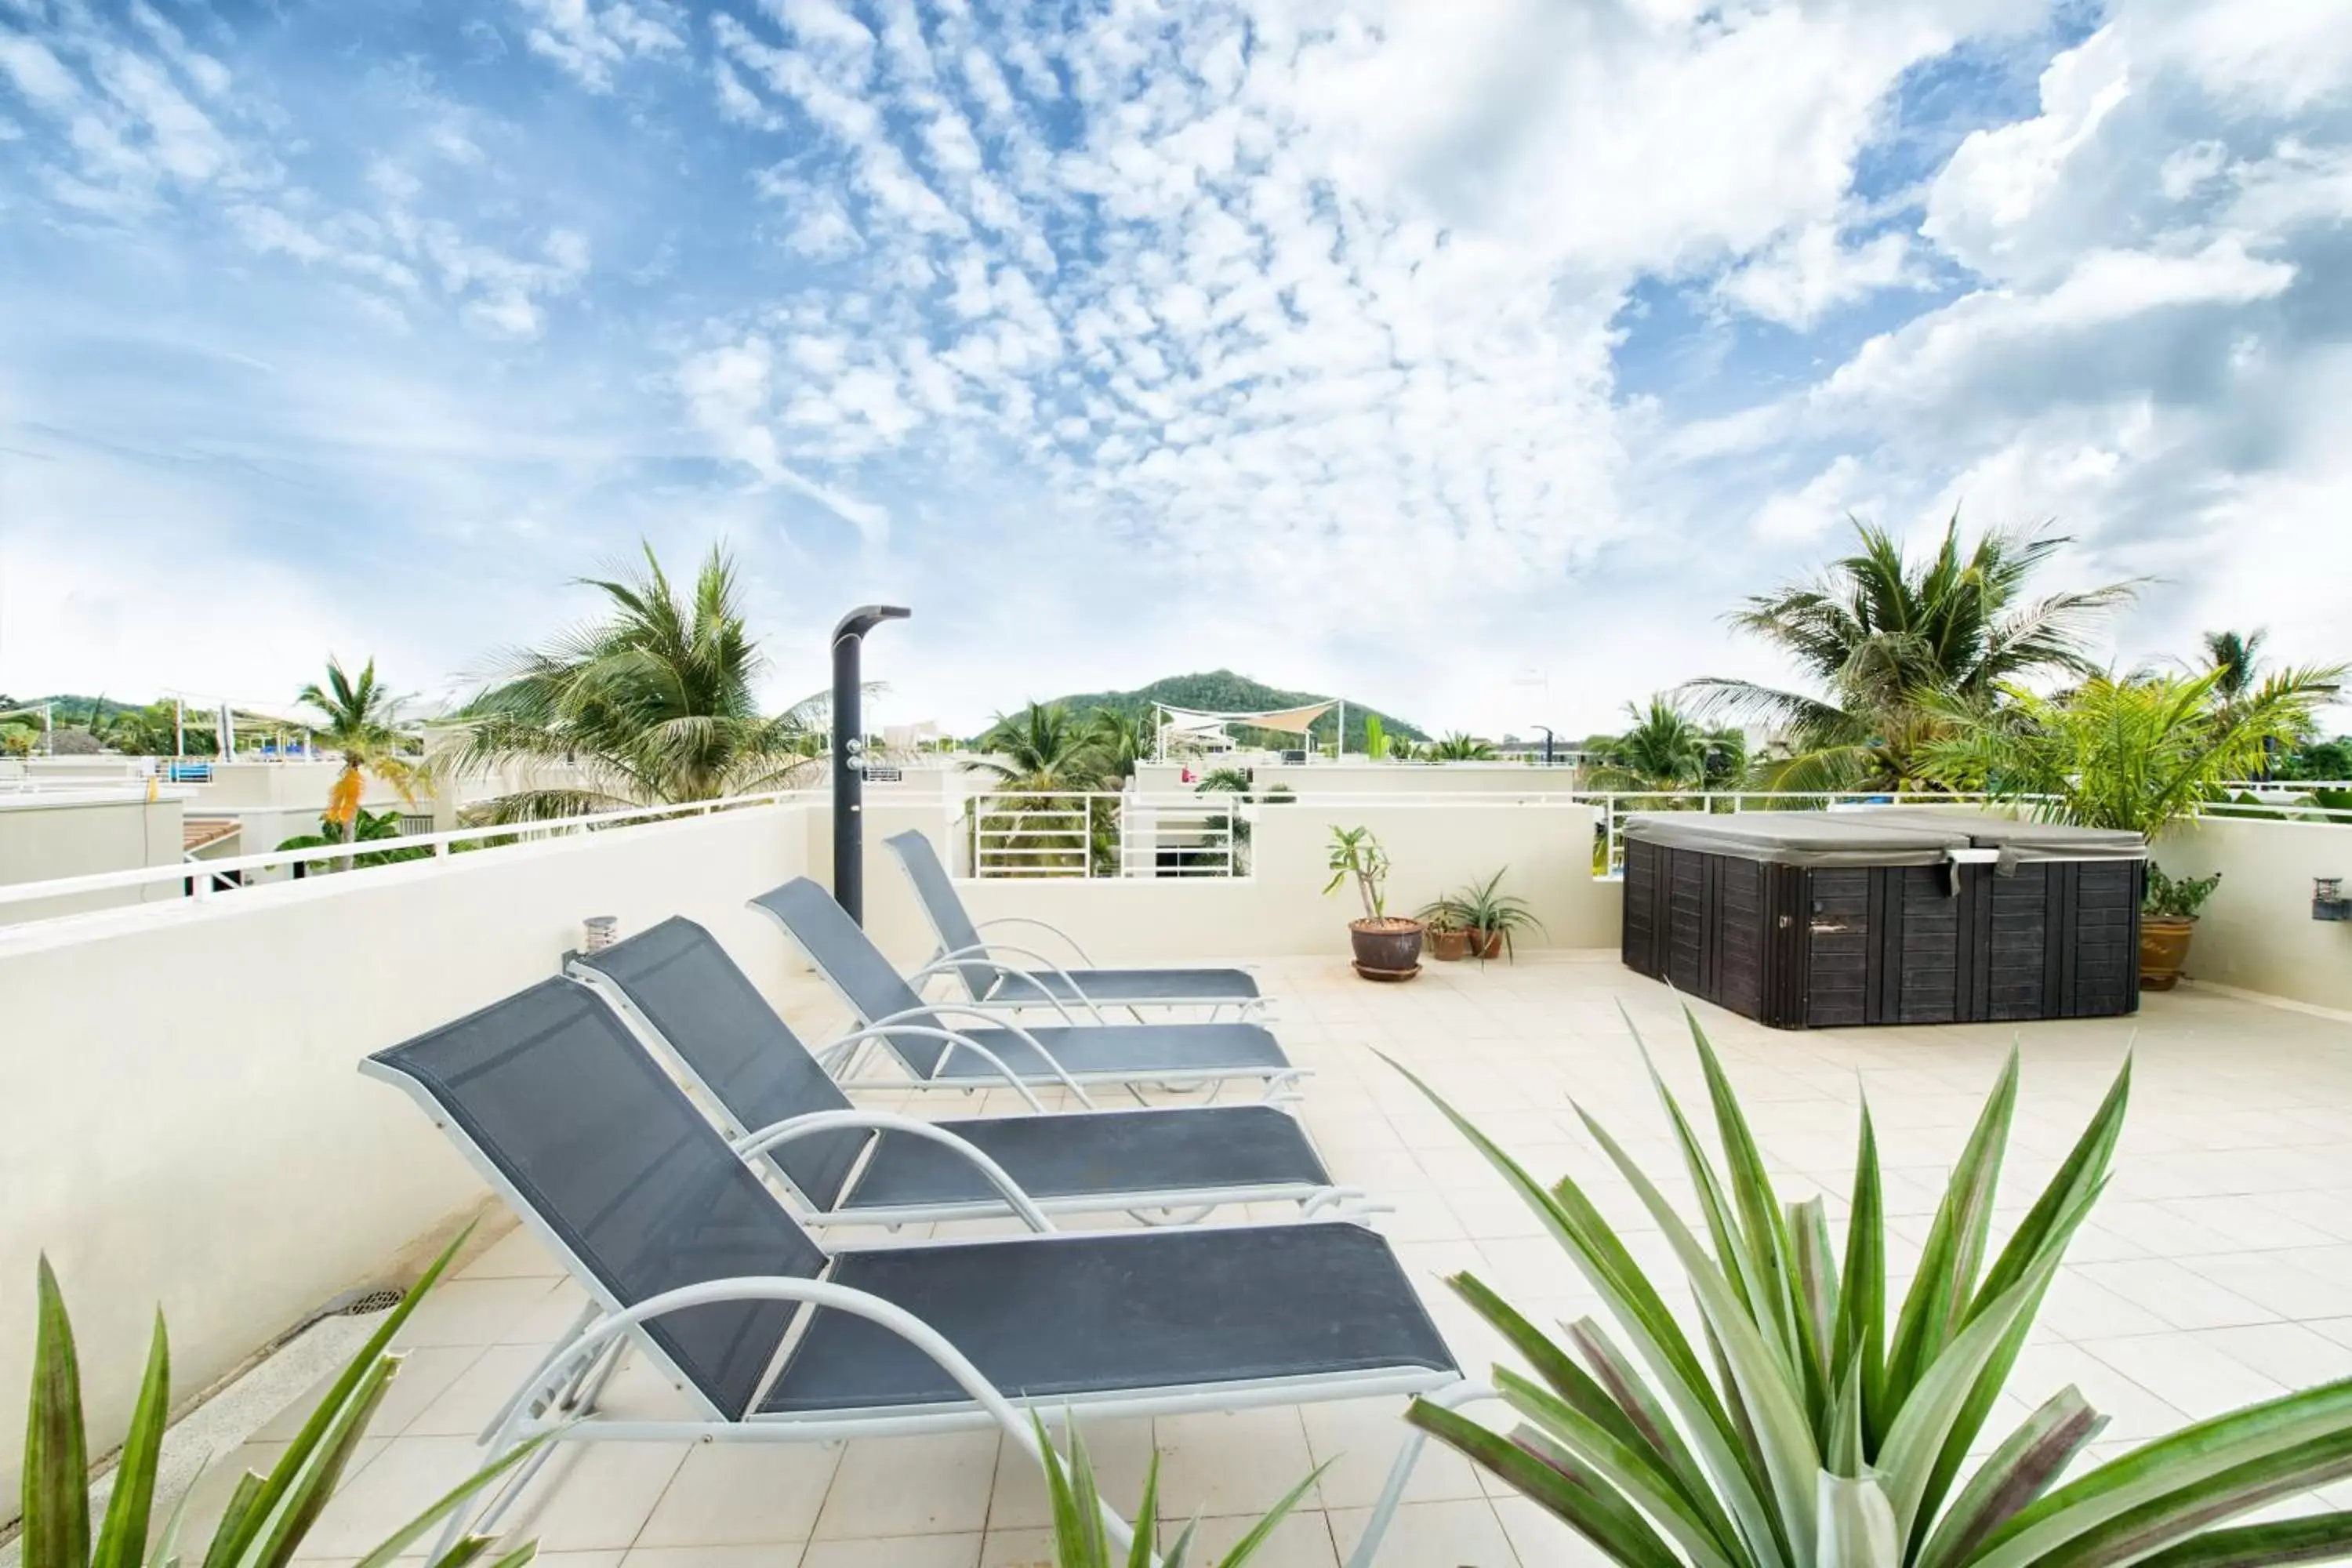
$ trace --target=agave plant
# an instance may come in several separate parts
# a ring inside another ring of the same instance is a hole
[[[1154,1451],[1147,1474],[1133,1541],[1123,1551],[1111,1537],[1089,1456],[1074,1423],[1071,1429],[1071,1453],[1066,1466],[1039,1420],[1036,1429],[1045,1468],[1055,1542],[1055,1568],[1188,1568],[1198,1522],[1189,1521],[1165,1552],[1155,1556],[1150,1546],[1158,1501],[1159,1454]],[[1239,1568],[1264,1549],[1275,1530],[1320,1479],[1326,1467],[1318,1467],[1261,1518],[1226,1554],[1217,1560],[1213,1568]]]
[[[77,1358],[68,1314],[46,1255],[39,1263],[35,1369],[23,1474],[23,1568],[174,1568],[184,1561],[179,1538],[185,1495],[158,1534],[151,1527],[160,1456],[170,1407],[169,1349],[163,1320],[156,1316],[149,1358],[101,1524],[93,1542],[89,1495],[90,1479]],[[297,1554],[328,1502],[403,1360],[386,1347],[466,1239],[461,1235],[438,1258],[350,1362],[266,1477],[247,1471],[236,1487],[210,1542],[194,1559],[205,1568],[282,1568]],[[535,1449],[536,1439],[499,1457],[438,1500],[359,1561],[359,1568],[386,1568],[452,1512]],[[490,1550],[491,1538],[468,1533],[428,1568],[467,1568]],[[496,1559],[488,1568],[520,1568],[533,1558],[535,1544],[527,1543]]]
[[[2052,1395],[1972,1469],[1967,1462],[2067,1246],[2105,1184],[2129,1092],[2128,1060],[2065,1160],[1997,1254],[1990,1232],[2001,1157],[2017,1101],[2018,1059],[2013,1050],[1958,1159],[1909,1287],[1890,1326],[1879,1153],[1866,1102],[1862,1112],[1850,1221],[1841,1260],[1820,1197],[1783,1205],[1721,1064],[1694,1017],[1690,1023],[1725,1163],[1711,1158],[1653,1064],[1650,1073],[1695,1188],[1704,1240],[1597,1120],[1583,1121],[1676,1253],[1703,1322],[1701,1350],[1575,1181],[1541,1184],[1417,1078],[1412,1079],[1528,1202],[1611,1309],[1625,1339],[1584,1318],[1557,1343],[1468,1273],[1449,1282],[1510,1344],[1535,1374],[1497,1367],[1495,1384],[1520,1423],[1508,1437],[1425,1401],[1407,1417],[1496,1474],[1632,1568],[2205,1568],[2315,1560],[2352,1552],[2352,1511],[2215,1529],[2221,1522],[2352,1472],[2352,1380],[2340,1381],[2200,1422],[2062,1482],[2061,1474],[2105,1424],[2073,1386]]]

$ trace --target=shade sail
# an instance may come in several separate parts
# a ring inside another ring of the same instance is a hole
[[[1225,724],[1234,723],[1305,735],[1314,721],[1338,705],[1334,700],[1290,709],[1256,712],[1221,712],[1188,710],[1160,704],[1164,727],[1181,733],[1202,734],[1219,732]]]

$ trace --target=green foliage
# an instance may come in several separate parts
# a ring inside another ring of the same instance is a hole
[[[413,742],[399,726],[400,700],[379,682],[372,658],[354,679],[331,655],[326,686],[305,685],[297,700],[320,712],[324,721],[313,731],[317,744],[341,756],[342,768],[331,789],[326,818],[348,843],[354,839],[366,780],[370,774],[392,785],[404,801],[413,802],[421,780],[420,769],[404,754]]]
[[[1731,787],[1739,783],[1747,770],[1746,739],[1738,729],[1707,730],[1685,712],[1679,704],[1664,696],[1653,696],[1645,709],[1629,702],[1625,710],[1634,724],[1620,736],[1601,738],[1595,781],[1602,788],[1667,791]]]
[[[2017,1108],[2019,1064],[2013,1050],[1958,1159],[1908,1289],[1892,1303],[1880,1152],[1864,1100],[1843,1254],[1834,1249],[1822,1198],[1783,1204],[1723,1067],[1694,1017],[1690,1026],[1723,1159],[1711,1156],[1654,1067],[1652,1080],[1696,1202],[1697,1229],[1597,1119],[1580,1112],[1592,1140],[1627,1184],[1691,1289],[1705,1334],[1696,1343],[1628,1246],[1574,1178],[1546,1187],[1419,1079],[1412,1079],[1519,1194],[1612,1311],[1622,1339],[1586,1317],[1555,1340],[1470,1273],[1449,1283],[1509,1344],[1525,1368],[1496,1367],[1494,1382],[1519,1423],[1507,1436],[1423,1400],[1407,1416],[1568,1523],[1618,1563],[1657,1568],[2023,1568],[2302,1561],[2352,1552],[2352,1511],[2224,1531],[2211,1526],[2352,1473],[2352,1379],[2205,1420],[2062,1483],[2061,1475],[2105,1425],[2075,1388],[2063,1389],[1969,1463],[2070,1241],[2106,1184],[2129,1093],[2128,1060],[2088,1125],[1997,1251],[1992,1235],[2001,1160]]]
[[[184,1562],[177,1510],[158,1533],[151,1513],[171,1397],[168,1340],[161,1312],[155,1318],[149,1356],[108,1506],[93,1542],[88,1496],[90,1481],[78,1363],[69,1318],[46,1255],[37,1274],[38,1310],[22,1493],[24,1568],[175,1568]],[[209,1545],[194,1559],[208,1568],[282,1568],[297,1555],[343,1474],[404,1359],[387,1350],[394,1337],[448,1265],[465,1238],[461,1236],[441,1256],[347,1365],[267,1476],[247,1472],[236,1489]],[[360,1568],[386,1568],[443,1520],[530,1456],[536,1440],[497,1457],[360,1560]],[[491,1542],[468,1534],[428,1568],[465,1568],[484,1559]],[[529,1543],[497,1559],[488,1568],[523,1568],[536,1549]]]
[[[1223,668],[1216,671],[1164,678],[1129,691],[1112,690],[1070,695],[1050,700],[1076,714],[1087,715],[1104,710],[1134,715],[1150,730],[1154,702],[1204,711],[1274,711],[1333,700],[1321,694],[1276,689]],[[1346,698],[1349,752],[1363,752],[1365,720],[1379,717],[1390,735],[1425,739],[1422,731],[1385,712],[1369,707]],[[1294,748],[1300,743],[1297,735],[1236,725],[1232,731],[1242,744],[1277,750]],[[1330,741],[1339,719],[1336,711],[1318,718],[1309,731],[1310,742]]]
[[[1437,741],[1421,749],[1417,754],[1423,759],[1434,761],[1492,761],[1496,753],[1491,744],[1465,731],[1451,731]]]
[[[584,580],[605,602],[606,614],[542,648],[516,651],[504,659],[493,685],[467,705],[466,736],[455,760],[459,771],[486,772],[510,765],[572,770],[572,781],[526,786],[488,802],[488,819],[503,824],[692,801],[792,787],[818,773],[825,699],[814,696],[775,716],[759,710],[753,689],[767,663],[746,626],[736,568],[722,549],[713,546],[688,594],[677,590],[647,544],[643,570],[626,578]]]
[[[1098,708],[1087,717],[1087,737],[1096,753],[1105,786],[1116,788],[1133,776],[1139,763],[1153,753],[1155,739],[1148,718],[1141,714]]]
[[[2005,707],[1924,746],[1919,756],[1927,776],[1957,789],[1977,790],[2029,805],[2042,816],[2083,826],[2133,830],[2152,837],[2177,820],[2197,815],[2222,795],[2219,786],[2260,766],[2268,742],[2292,734],[2336,689],[2340,669],[2310,668],[2279,671],[2232,703],[2216,702],[2221,670],[2195,677],[2153,674],[2120,678],[2098,673],[2055,698],[2012,687],[2002,689]]]
[[[994,725],[978,742],[984,754],[965,761],[969,771],[989,773],[1005,790],[1018,792],[1089,791],[1104,787],[1106,765],[1094,733],[1060,703],[1033,703],[1013,715],[996,714]]]
[[[1367,713],[1363,725],[1363,753],[1368,759],[1375,761],[1385,760],[1389,754],[1391,740],[1384,722],[1379,715]]]
[[[1327,897],[1352,878],[1363,905],[1366,919],[1380,919],[1385,916],[1385,883],[1391,867],[1388,857],[1369,827],[1341,828],[1334,825],[1331,829],[1331,847],[1327,868],[1332,874],[1323,891]]]
[[[1045,1460],[1055,1536],[1055,1568],[1187,1568],[1192,1556],[1198,1519],[1188,1522],[1164,1552],[1154,1555],[1151,1540],[1157,1518],[1160,1457],[1155,1450],[1148,1469],[1138,1516],[1141,1522],[1129,1549],[1120,1552],[1106,1526],[1105,1510],[1087,1449],[1073,1423],[1070,1456],[1066,1465],[1039,1420],[1035,1429]],[[1296,1509],[1328,1467],[1321,1465],[1273,1507],[1211,1568],[1239,1568],[1265,1547],[1276,1527]]]
[[[2153,917],[2194,920],[2218,887],[2222,876],[2217,872],[2203,878],[2172,878],[2152,860],[2147,865],[2142,912]]]
[[[1417,912],[1417,916],[1437,929],[1467,931],[1473,934],[1474,948],[1483,963],[1486,939],[1499,935],[1506,955],[1515,958],[1515,935],[1529,930],[1541,931],[1544,928],[1522,898],[1500,892],[1500,884],[1507,870],[1507,867],[1482,882],[1475,882],[1433,900]]]
[[[362,807],[356,812],[347,836],[343,826],[322,815],[319,832],[285,838],[276,847],[282,851],[326,847],[340,844],[395,839],[404,836],[399,812],[390,810],[371,814]],[[431,848],[417,847],[402,849],[365,852],[340,858],[345,867],[372,867],[401,861],[432,858]],[[297,875],[320,868],[315,860],[297,867]]]
[[[13,721],[0,721],[0,755],[21,757],[32,754],[38,747],[41,737],[40,727]]]
[[[2276,758],[2272,768],[2272,777],[2281,780],[2352,780],[2352,737],[2339,737],[2328,740],[2307,742]]]
[[[1821,687],[1818,694],[1780,690],[1741,680],[1708,677],[1686,684],[1706,716],[1768,723],[1782,740],[1761,781],[1775,789],[1917,788],[1927,782],[1921,748],[1955,731],[1955,710],[1989,708],[2004,686],[2042,674],[2090,674],[2089,636],[2105,614],[2132,599],[2140,584],[2130,582],[2028,600],[2028,581],[2069,539],[2036,531],[1988,531],[1963,552],[1955,514],[1936,550],[1923,563],[1910,563],[1892,533],[1853,519],[1860,547],[1818,577],[1751,597],[1729,620],[1793,659]]]

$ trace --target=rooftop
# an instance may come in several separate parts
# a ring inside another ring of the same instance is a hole
[[[1944,1177],[2013,1037],[2022,1045],[2025,1079],[2002,1201],[2020,1209],[2083,1124],[2126,1051],[2137,1053],[2133,1104],[2112,1186],[2075,1244],[2011,1385],[2035,1399],[2071,1381],[2111,1420],[2097,1458],[2196,1417],[2352,1372],[2352,1174],[2340,1152],[2352,1131],[2352,1021],[2191,987],[2147,998],[2137,1017],[2001,1026],[1776,1032],[1702,1005],[1785,1196],[1845,1191],[1859,1091],[1867,1089],[1885,1152],[1890,1227],[1902,1247],[1919,1247]],[[1563,1252],[1377,1051],[1421,1072],[1538,1174],[1584,1180],[1647,1267],[1669,1262],[1580,1128],[1575,1105],[1593,1112],[1654,1173],[1674,1162],[1622,1005],[1678,1089],[1696,1080],[1673,996],[1599,952],[1541,952],[1506,963],[1433,965],[1412,986],[1367,986],[1330,959],[1274,958],[1260,967],[1288,1052],[1316,1070],[1300,1110],[1335,1174],[1395,1206],[1372,1223],[1397,1245],[1465,1368],[1484,1369],[1497,1347],[1439,1283],[1446,1272],[1473,1269],[1539,1322],[1598,1309]],[[853,1441],[839,1447],[576,1444],[542,1472],[510,1527],[537,1536],[554,1568],[1003,1568],[1051,1562],[1042,1484],[1020,1455],[983,1434]],[[472,1468],[475,1431],[575,1313],[580,1293],[530,1237],[496,1237],[417,1313],[405,1337],[412,1352],[368,1448],[304,1549],[318,1563],[358,1555]],[[1150,1446],[1163,1455],[1163,1513],[1204,1516],[1207,1542],[1221,1547],[1318,1462],[1336,1461],[1307,1509],[1283,1525],[1265,1568],[1334,1568],[1353,1544],[1400,1433],[1397,1401],[1090,1425],[1087,1433],[1112,1500],[1131,1511]],[[1594,1552],[1523,1500],[1488,1489],[1458,1458],[1432,1450],[1380,1560],[1394,1568],[1535,1568],[1598,1561]],[[299,1405],[212,1467],[191,1511],[208,1518],[238,1468],[268,1458],[299,1417]],[[606,1394],[607,1409],[653,1409],[676,1396],[635,1363]],[[812,980],[785,991],[794,1026],[818,1039],[837,1016]],[[974,1114],[960,1096],[869,1101],[918,1114]],[[2027,1412],[2012,1394],[1988,1426],[2004,1432]]]

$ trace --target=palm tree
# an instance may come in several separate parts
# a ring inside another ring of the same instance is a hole
[[[2312,667],[2273,673],[2231,705],[2215,700],[2228,672],[2217,667],[2196,676],[2147,673],[2120,678],[2101,672],[2053,699],[2012,687],[1992,721],[1956,726],[1953,733],[1927,743],[1921,754],[1932,776],[1954,788],[1979,790],[2028,805],[2043,816],[2084,826],[2126,829],[2152,837],[2179,817],[2194,816],[2263,758],[2268,743],[2307,728],[2314,710],[2334,698],[2345,675],[2343,667]]]
[[[1092,789],[1102,781],[1106,764],[1095,739],[1063,705],[1032,703],[1016,715],[995,714],[992,728],[979,742],[985,754],[965,763],[966,769],[991,773],[1006,791],[1038,793]]]
[[[1418,754],[1428,759],[1441,761],[1493,761],[1496,753],[1491,744],[1465,731],[1452,731],[1421,750]]]
[[[1686,789],[1705,782],[1712,738],[1675,705],[1661,696],[1653,696],[1645,711],[1629,701],[1626,711],[1635,723],[1608,745],[1598,776],[1605,785],[1662,791]]]
[[[392,785],[404,802],[414,803],[420,770],[402,754],[409,742],[397,725],[401,700],[379,682],[372,658],[354,680],[331,655],[325,689],[315,683],[305,686],[296,700],[321,712],[325,721],[314,731],[316,743],[341,755],[342,766],[331,787],[323,822],[339,830],[345,844],[354,843],[361,801],[370,774]],[[340,868],[350,869],[352,858],[347,855],[339,861]]]
[[[1099,707],[1090,714],[1087,725],[1088,739],[1100,758],[1103,783],[1118,784],[1133,776],[1138,765],[1151,751],[1150,727],[1140,712]]]
[[[2225,705],[2237,702],[2252,689],[2263,667],[2262,651],[2267,638],[2267,628],[2257,628],[2247,634],[2228,630],[2203,633],[2201,639],[2207,657],[2207,667],[2220,675],[2212,691],[2216,701]]]
[[[699,568],[690,596],[675,589],[649,544],[643,570],[625,578],[582,580],[604,596],[609,613],[542,648],[517,650],[491,673],[493,682],[460,715],[467,724],[456,765],[477,773],[513,765],[568,769],[564,783],[532,782],[488,803],[485,815],[499,823],[541,820],[603,810],[699,801],[789,786],[817,767],[824,739],[811,720],[822,701],[814,698],[779,715],[761,712],[752,688],[767,663],[746,627],[733,562],[715,545]]]
[[[1706,677],[1685,685],[1699,700],[1701,715],[1769,723],[1780,731],[1779,758],[1769,766],[1768,783],[1778,788],[1903,788],[1927,782],[1919,762],[1922,747],[1951,732],[1953,708],[1989,710],[2005,685],[2043,674],[2094,674],[2087,637],[2102,616],[2137,595],[2141,579],[2027,599],[2024,589],[2034,572],[2070,540],[2039,531],[1987,531],[1963,552],[1957,513],[1928,559],[1914,564],[1890,532],[1854,519],[1860,547],[1819,578],[1752,597],[1728,618],[1737,628],[1757,634],[1790,656],[1824,689],[1818,694],[1781,690],[1738,679]]]

